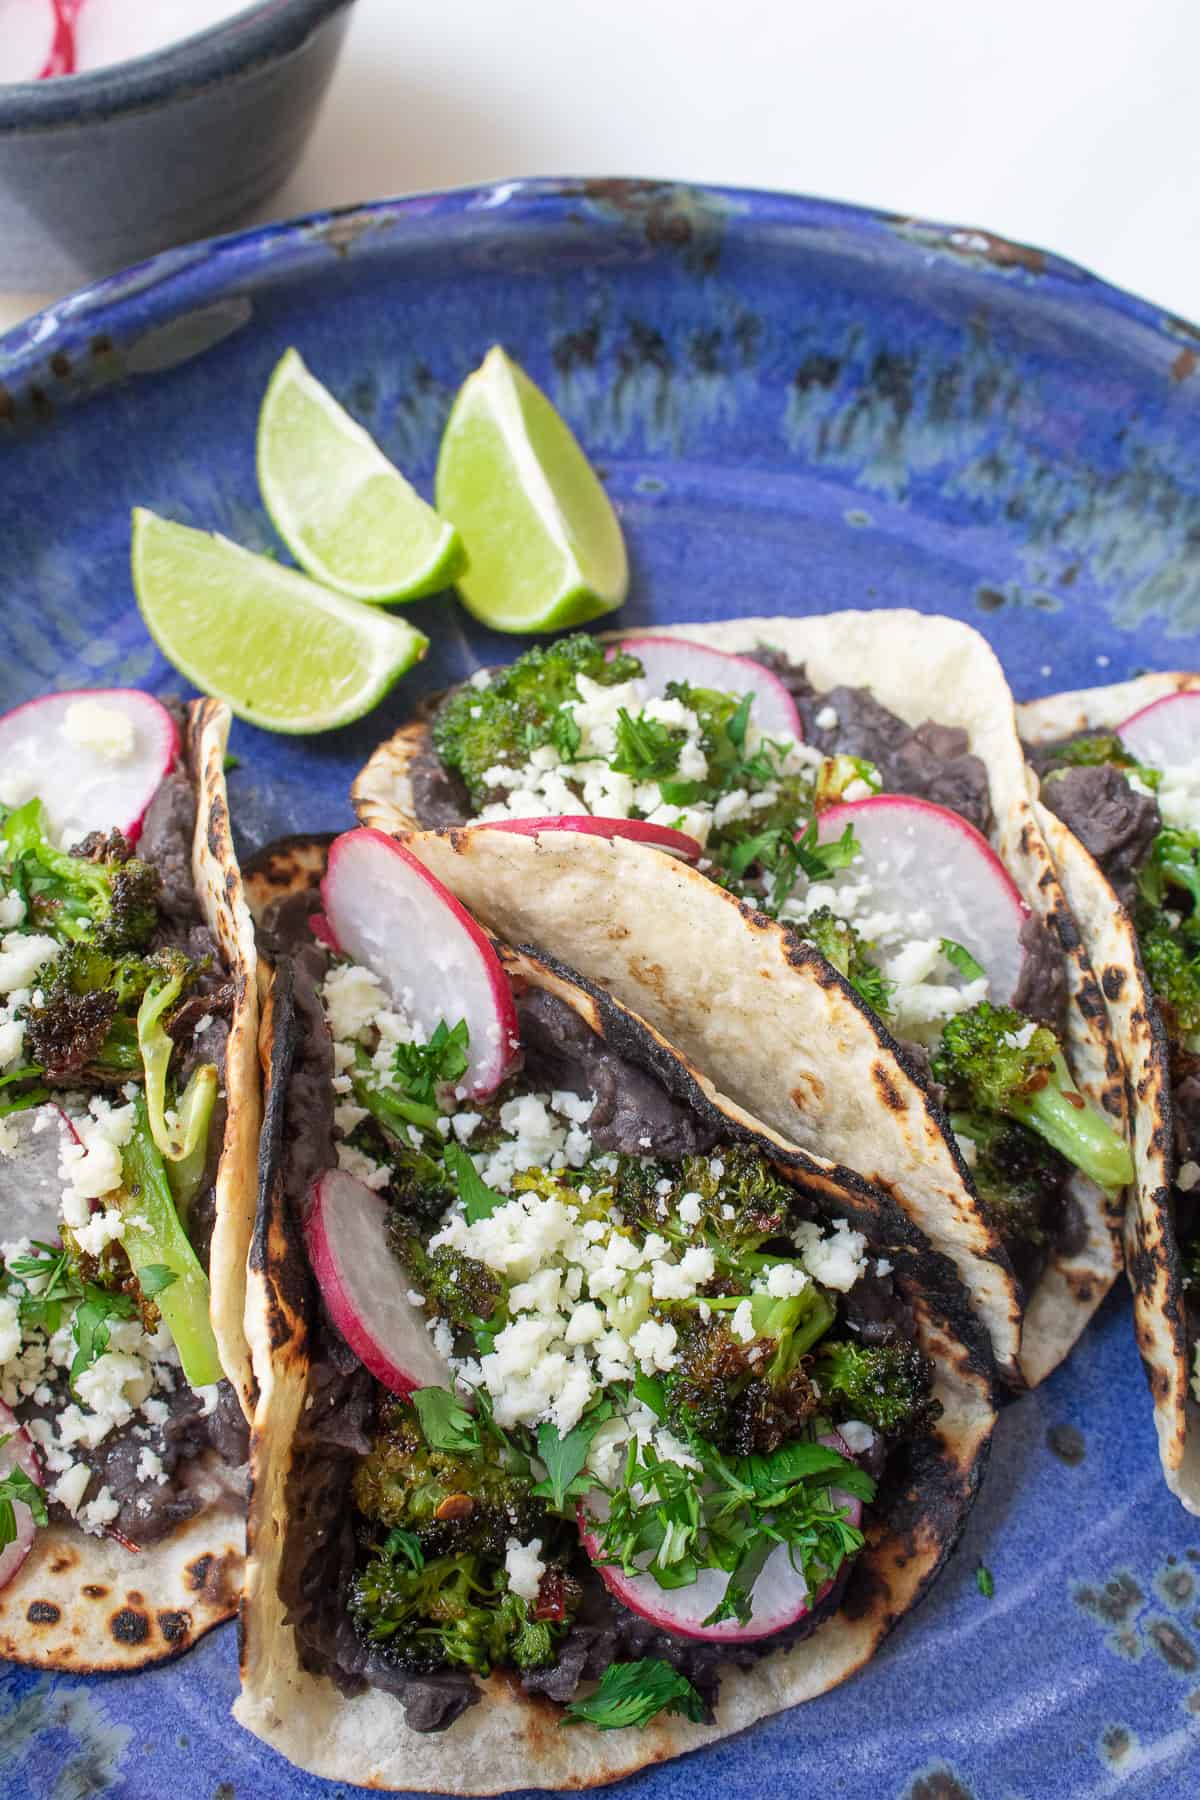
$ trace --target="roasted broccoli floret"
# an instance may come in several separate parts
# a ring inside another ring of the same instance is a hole
[[[426,1556],[469,1550],[503,1558],[506,1539],[516,1533],[525,1541],[535,1535],[546,1535],[546,1513],[540,1502],[529,1495],[527,1482],[503,1466],[496,1456],[436,1450],[426,1442],[410,1403],[395,1398],[385,1405],[369,1452],[356,1467],[352,1492],[360,1512],[374,1522],[415,1534]]]
[[[485,689],[467,683],[447,697],[433,724],[433,743],[441,760],[460,775],[476,809],[495,795],[481,780],[486,770],[498,765],[522,766],[534,748],[553,741],[561,751],[570,753],[571,724],[569,714],[560,712],[563,703],[578,697],[576,681],[580,674],[605,686],[625,682],[642,672],[637,658],[619,653],[607,659],[605,647],[584,632],[551,645],[535,647],[493,675]]]
[[[971,1172],[973,1184],[995,1222],[1008,1248],[1043,1248],[1054,1236],[1054,1218],[1048,1203],[1061,1192],[1063,1177],[1071,1165],[1039,1136],[1014,1121],[989,1116],[952,1113],[950,1122],[957,1135],[970,1139],[976,1147]]]
[[[1148,979],[1158,1002],[1170,1037],[1174,1043],[1185,1041],[1200,1033],[1200,951],[1186,941],[1181,931],[1172,928],[1165,918],[1158,917],[1142,925],[1139,935],[1139,944]]]
[[[391,1661],[415,1672],[444,1667],[465,1667],[484,1677],[501,1662],[527,1670],[554,1662],[556,1640],[563,1635],[566,1623],[537,1617],[538,1608],[510,1590],[501,1566],[470,1551],[427,1560],[413,1545],[398,1544],[394,1537],[376,1550],[352,1582],[349,1606],[360,1635],[383,1648]]]
[[[113,954],[92,943],[67,943],[55,962],[41,972],[37,982],[43,1001],[30,1007],[26,1020],[26,1051],[53,1081],[86,1076],[99,1081],[127,1079],[141,1070],[137,1025],[138,1008],[157,966],[155,961]]]
[[[852,1418],[863,1421],[885,1435],[913,1437],[926,1434],[941,1415],[942,1405],[932,1396],[933,1366],[916,1344],[906,1341],[870,1346],[836,1338],[822,1343],[813,1365],[813,1374],[821,1394],[823,1409],[831,1411],[836,1421]]]
[[[1035,1027],[1017,1011],[984,1002],[947,1022],[933,1062],[933,1077],[946,1087],[951,1110],[1012,1117],[1031,1128],[1102,1188],[1117,1190],[1135,1178],[1130,1149],[1110,1124],[1078,1094],[1056,1038],[1046,1027]]]
[[[54,844],[42,803],[34,798],[8,814],[0,828],[0,860],[7,884],[18,892],[26,904],[28,924],[68,941],[87,939],[113,952],[144,947],[157,925],[161,878],[156,868],[129,854],[129,846],[118,833],[107,839],[94,834],[78,848],[81,853],[63,851]]]
[[[722,1266],[734,1267],[748,1276],[758,1266],[752,1259],[766,1241],[786,1234],[794,1194],[760,1153],[746,1145],[721,1146],[708,1155],[687,1155],[672,1169],[670,1191],[658,1191],[667,1171],[657,1164],[622,1158],[617,1177],[617,1203],[627,1222],[645,1232],[685,1238],[690,1243],[707,1243]],[[695,1196],[700,1202],[700,1218],[680,1226],[679,1208],[684,1196]]]
[[[1148,906],[1152,914],[1164,906],[1183,911],[1190,920],[1200,906],[1200,833],[1169,827],[1155,835],[1145,860],[1138,872],[1137,881],[1140,903],[1138,912],[1141,916]]]
[[[769,1453],[794,1436],[817,1411],[819,1402],[804,1357],[833,1321],[835,1309],[822,1290],[811,1282],[799,1295],[778,1299],[762,1293],[751,1297],[754,1336],[744,1343],[732,1328],[733,1313],[743,1302],[736,1298],[710,1300],[708,1314],[668,1308],[680,1331],[676,1364],[663,1383],[668,1424],[684,1439],[692,1431],[719,1449],[736,1454]]]
[[[843,976],[872,1010],[883,1017],[888,1016],[894,984],[886,979],[879,968],[869,960],[860,935],[850,922],[840,918],[826,905],[814,910],[805,922],[794,926],[799,936],[812,944]]]
[[[412,1277],[415,1287],[421,1292],[430,1311],[462,1329],[476,1329],[481,1323],[498,1330],[505,1321],[501,1316],[504,1282],[483,1263],[447,1245],[430,1251],[402,1217],[395,1214],[389,1222],[388,1238],[392,1249]]]

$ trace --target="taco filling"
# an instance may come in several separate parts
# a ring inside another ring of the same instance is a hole
[[[287,972],[300,1033],[281,1140],[288,1210],[301,1219],[322,1300],[286,1495],[288,1526],[278,1580],[303,1666],[359,1693],[367,1683],[399,1697],[410,1729],[443,1730],[481,1696],[476,1679],[497,1670],[599,1728],[645,1723],[665,1711],[710,1718],[723,1664],[744,1667],[811,1634],[833,1613],[882,1503],[901,1491],[942,1412],[912,1309],[887,1255],[771,1159],[768,1146],[709,1106],[689,1103],[587,1022],[560,977],[531,980],[532,958],[513,956],[493,1024],[430,1013],[364,965],[312,941],[310,892],[268,909],[261,939]],[[345,939],[326,892],[326,943]],[[382,857],[403,854],[373,833],[358,833]],[[478,1094],[480,1062],[500,1073]]]
[[[1049,1255],[1080,1248],[1089,1226],[1069,1190],[1076,1169],[1109,1192],[1131,1179],[1129,1152],[1114,1127],[1079,1094],[1064,1053],[1067,996],[1063,952],[1048,926],[1033,914],[986,840],[995,825],[987,769],[963,729],[928,720],[912,727],[863,687],[814,688],[804,669],[766,645],[743,657],[668,638],[630,638],[618,652],[581,633],[494,672],[482,671],[443,701],[409,773],[418,822],[429,827],[475,819],[509,829],[523,819],[584,814],[643,821],[682,833],[701,847],[700,870],[816,946],[887,1026],[947,1111],[972,1179],[1027,1291],[1037,1283]]]
[[[120,830],[80,832],[35,794],[0,808],[0,1167],[5,1212],[0,1253],[0,1419],[6,1505],[0,1507],[0,1571],[11,1580],[44,1525],[68,1526],[140,1551],[223,1498],[245,1498],[248,1430],[222,1369],[209,1317],[208,1248],[214,1224],[214,1183],[225,1118],[224,1051],[234,991],[198,902],[190,871],[198,794],[186,765],[164,777],[142,819],[136,849]],[[89,700],[91,741],[102,764],[105,753],[94,732],[107,719],[119,745],[122,717]],[[6,792],[30,782],[9,767]]]
[[[1144,972],[1168,1040],[1171,1101],[1175,1133],[1174,1228],[1182,1259],[1193,1398],[1200,1400],[1200,1085],[1200,781],[1195,750],[1195,716],[1200,700],[1190,692],[1151,705],[1113,730],[1080,732],[1064,740],[1032,749],[1029,755],[1041,778],[1041,799],[1084,845],[1130,915]]]

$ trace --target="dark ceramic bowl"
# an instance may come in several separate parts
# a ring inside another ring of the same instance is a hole
[[[44,81],[0,84],[0,287],[21,291],[72,287],[165,249],[222,230],[244,218],[282,184],[304,147],[337,59],[353,0],[259,0],[221,23],[145,56],[82,74]]]

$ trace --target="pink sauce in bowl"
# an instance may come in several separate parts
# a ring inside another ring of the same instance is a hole
[[[219,23],[247,8],[246,0],[150,0],[0,0],[0,83],[33,80],[69,75],[122,62],[152,52]]]

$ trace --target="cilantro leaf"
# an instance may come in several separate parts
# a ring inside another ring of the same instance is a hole
[[[562,761],[568,763],[574,761],[578,753],[582,738],[582,732],[576,721],[573,708],[568,706],[560,709],[551,723],[549,737],[551,745],[555,749]]]
[[[452,1141],[447,1143],[444,1154],[444,1163],[455,1179],[468,1222],[475,1223],[490,1216],[499,1207],[507,1203],[509,1197],[492,1189],[482,1180],[469,1153],[458,1143]]]
[[[452,1028],[440,1020],[426,1043],[401,1043],[396,1046],[393,1063],[397,1084],[409,1099],[426,1106],[433,1104],[438,1084],[456,1082],[467,1069],[469,1037],[467,1022],[461,1018]]]
[[[739,752],[743,747],[754,698],[753,693],[748,693],[743,696],[734,712],[725,725],[725,731],[730,741]]]
[[[17,1294],[20,1322],[24,1330],[41,1329],[50,1337],[61,1327],[64,1305],[82,1297],[83,1287],[73,1268],[71,1250],[37,1241],[31,1245],[31,1252],[11,1258],[6,1267],[6,1285],[14,1285],[20,1290]]]
[[[109,1321],[114,1318],[123,1319],[133,1317],[136,1309],[132,1298],[122,1293],[115,1293],[89,1282],[84,1284],[84,1296],[72,1318],[72,1335],[77,1349],[68,1374],[72,1388],[79,1375],[94,1364],[106,1351],[110,1340]]]
[[[44,1526],[48,1524],[48,1513],[44,1491],[22,1468],[15,1464],[0,1480],[0,1551],[17,1540],[15,1503],[20,1502],[28,1507],[37,1525]],[[0,1451],[6,1446],[14,1434],[9,1433],[0,1438]]]
[[[954,940],[943,937],[940,941],[940,950],[950,964],[968,981],[979,980],[985,976],[986,971],[965,947]]]
[[[995,1590],[993,1574],[981,1560],[976,1566],[976,1582],[979,1593],[986,1599],[993,1599]]]
[[[425,1559],[418,1535],[399,1527],[394,1527],[388,1534],[383,1546],[384,1553],[390,1560],[403,1555],[409,1563],[416,1573],[423,1571]]]
[[[849,866],[859,855],[860,850],[852,824],[847,824],[839,839],[822,844],[819,839],[816,817],[810,819],[796,843],[799,865],[810,881],[826,881],[834,873]]]
[[[165,1264],[150,1264],[140,1270],[138,1280],[144,1298],[151,1299],[173,1284],[178,1278],[177,1273]]]
[[[584,1467],[591,1442],[600,1426],[612,1415],[612,1404],[606,1400],[588,1413],[564,1438],[552,1421],[546,1421],[539,1425],[537,1431],[538,1455],[547,1468],[548,1479],[531,1490],[535,1496],[549,1499],[557,1512],[565,1512],[568,1498],[573,1497],[573,1486]],[[592,1484],[584,1483],[584,1492]]]
[[[643,781],[668,777],[678,768],[680,752],[687,735],[678,728],[671,727],[649,718],[643,713],[634,718],[625,708],[619,708],[615,731],[616,749],[609,763],[613,770]]]
[[[415,1389],[410,1397],[418,1416],[424,1436],[432,1448],[448,1451],[474,1451],[480,1447],[478,1423],[449,1390],[437,1387]]]
[[[607,1668],[596,1692],[584,1700],[573,1702],[564,1713],[562,1724],[587,1722],[603,1730],[643,1727],[660,1713],[679,1713],[694,1721],[701,1721],[705,1715],[704,1701],[691,1683],[667,1663],[657,1658],[648,1658],[630,1663],[614,1663]]]

